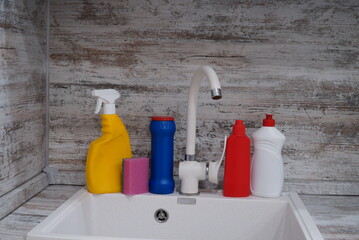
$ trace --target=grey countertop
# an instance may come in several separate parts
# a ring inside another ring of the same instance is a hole
[[[333,196],[311,195],[300,195],[301,198],[317,225],[320,231],[326,240],[359,240],[359,196]],[[39,223],[77,191],[81,188],[80,186],[58,185],[50,185],[45,189],[27,202],[0,221],[0,240],[24,240],[27,232]]]

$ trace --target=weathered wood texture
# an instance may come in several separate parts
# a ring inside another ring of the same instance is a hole
[[[305,195],[301,195],[300,197],[304,203],[314,220],[323,236],[327,240],[359,240],[359,196],[323,196]]]
[[[29,1],[23,0],[15,1],[1,0],[0,5],[0,107],[1,111],[0,118],[0,195],[6,198],[6,194],[39,174],[45,165],[45,96],[46,74],[46,0],[37,1],[33,0]],[[38,192],[37,185],[32,189],[27,189],[29,196]],[[4,213],[3,209],[8,203],[0,201],[0,212]],[[28,199],[15,199],[25,201]]]
[[[48,187],[13,212],[9,215],[0,221],[0,240],[25,240],[27,232],[29,231],[38,224],[57,208],[76,192],[80,188],[75,186],[59,186],[54,185]]]
[[[359,197],[347,196],[328,196],[306,195],[299,196],[303,201],[321,232],[326,240],[359,240],[359,232],[357,226],[359,214]],[[81,188],[77,186],[61,185],[51,185],[12,213],[0,221],[0,240],[24,240],[27,232],[37,225],[41,221],[51,213],[73,194]]]
[[[27,181],[23,184],[17,187],[13,190],[6,194],[0,197],[0,201],[1,205],[0,210],[0,219],[10,213],[15,209],[24,204],[27,200],[31,198],[39,192],[41,191],[48,185],[47,176],[45,173],[40,173],[40,174],[31,179]]]
[[[100,117],[93,114],[96,100],[91,97],[91,90],[97,88],[116,88],[122,93],[117,111],[128,128],[135,156],[149,156],[150,144],[149,122],[152,115],[175,115],[177,125],[175,157],[176,174],[178,161],[182,159],[185,151],[187,97],[191,78],[198,65],[206,64],[212,66],[218,73],[223,90],[223,99],[216,101],[210,99],[207,82],[202,84],[199,97],[197,147],[198,160],[216,160],[221,156],[223,135],[231,133],[231,127],[235,119],[244,119],[250,136],[260,125],[265,113],[276,113],[277,127],[288,137],[283,151],[285,166],[286,190],[302,193],[359,195],[359,126],[359,68],[358,64],[359,28],[358,18],[359,8],[357,1],[199,1],[163,1],[67,0],[63,1],[51,1],[50,38],[50,166],[59,169],[58,184],[85,184],[84,171],[86,154],[89,143],[100,135]]]

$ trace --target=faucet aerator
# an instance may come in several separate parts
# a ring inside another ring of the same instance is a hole
[[[211,95],[213,100],[218,100],[222,98],[221,88],[216,88],[211,90]]]
[[[218,96],[213,96],[212,99],[214,100],[218,100],[222,98],[222,96],[220,96],[216,95]]]

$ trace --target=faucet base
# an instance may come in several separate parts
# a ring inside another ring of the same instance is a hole
[[[185,194],[194,195],[198,194],[199,192],[198,184],[199,180],[205,180],[206,176],[206,163],[204,162],[190,161],[182,161],[184,162],[180,162],[179,169],[179,177],[181,181],[181,185],[180,190],[181,194]]]
[[[184,193],[180,191],[179,190],[179,194],[185,196],[196,196],[200,195],[200,192],[194,193]]]

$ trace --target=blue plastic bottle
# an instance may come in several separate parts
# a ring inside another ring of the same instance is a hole
[[[176,128],[174,118],[170,117],[154,116],[150,124],[151,140],[151,175],[149,183],[149,192],[157,194],[171,194],[174,190],[175,184],[173,176],[173,163],[174,141],[174,135]]]

